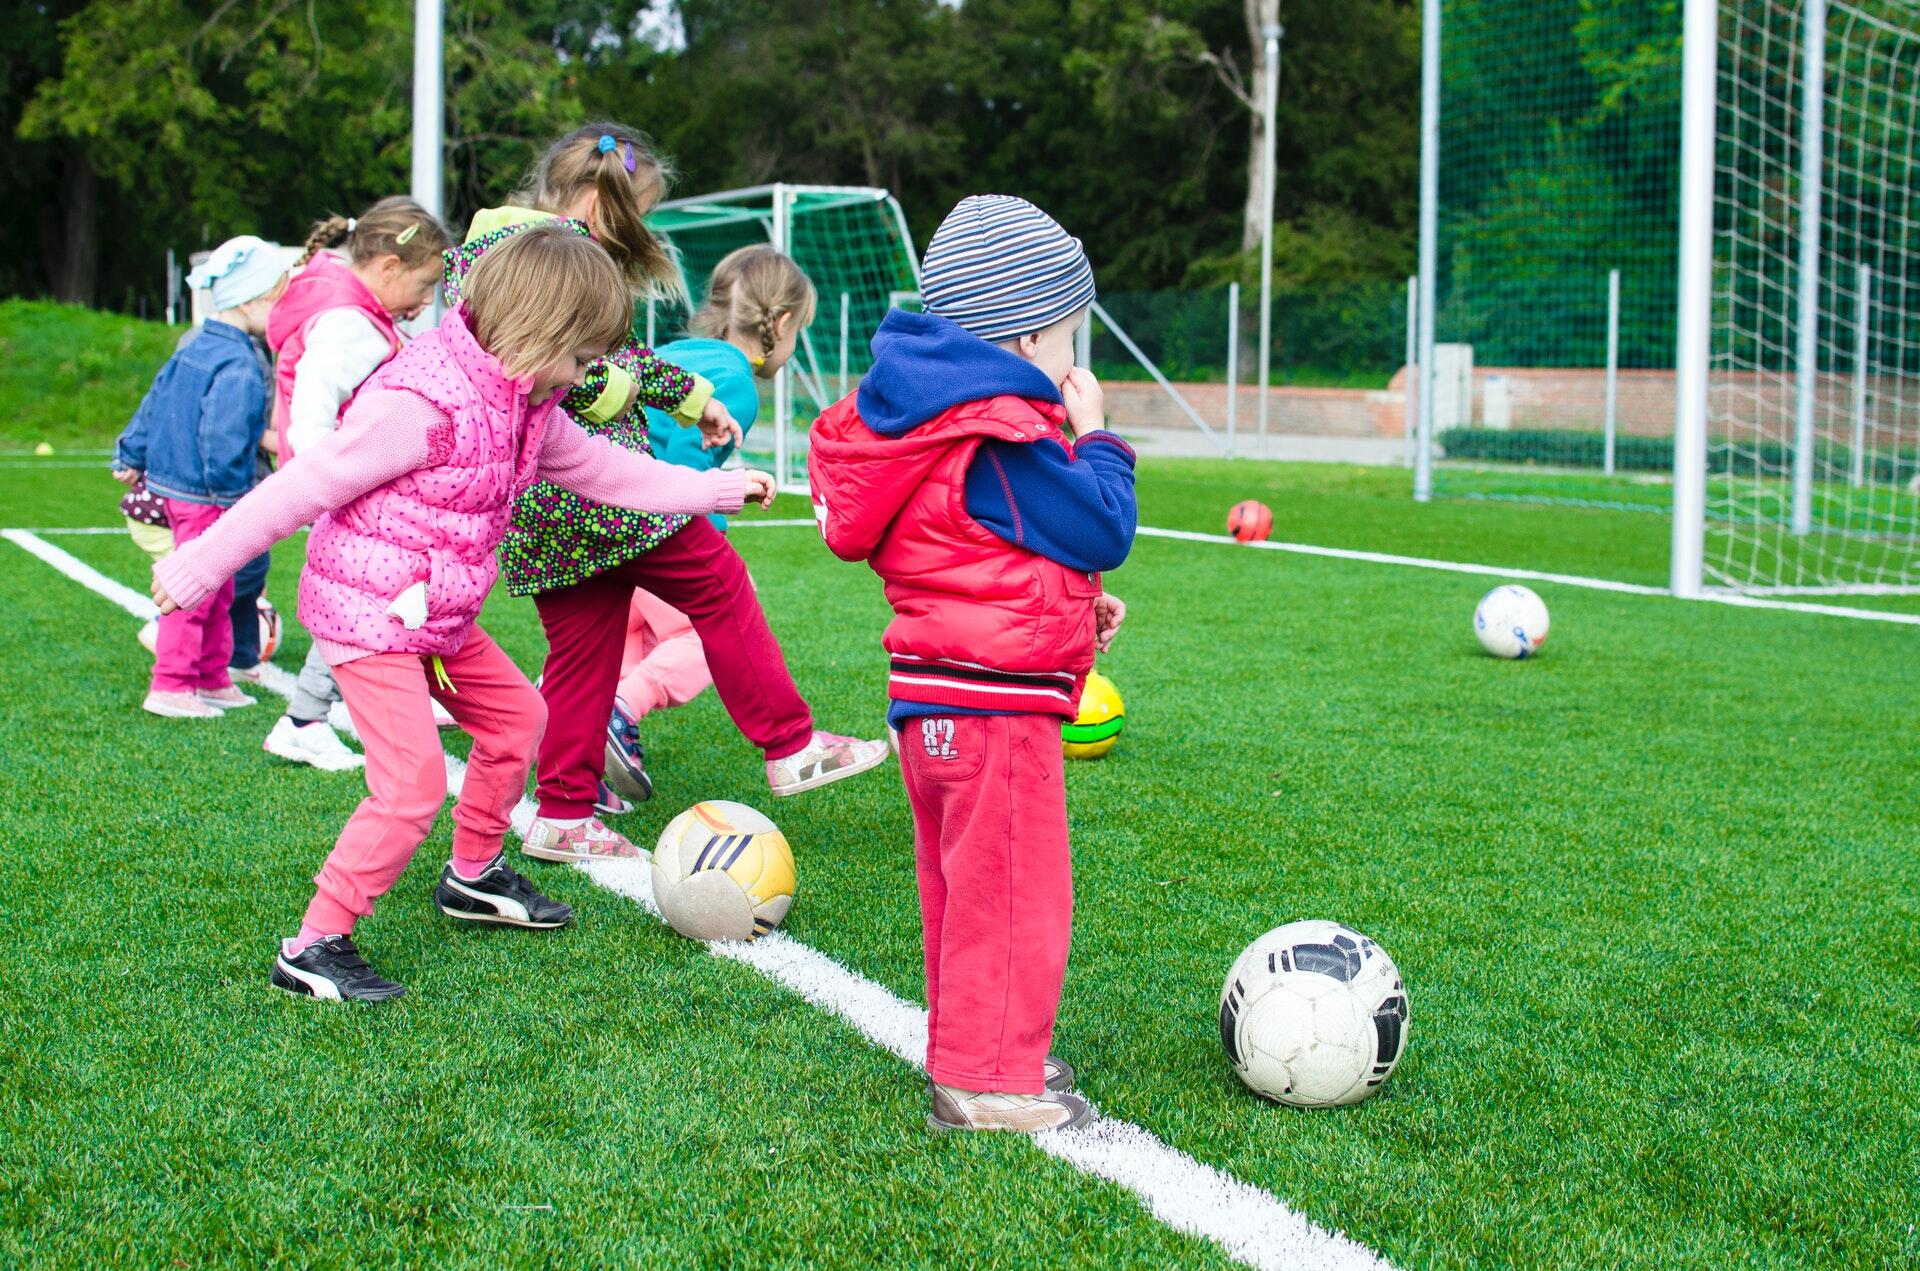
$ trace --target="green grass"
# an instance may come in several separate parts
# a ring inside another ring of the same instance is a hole
[[[47,302],[0,299],[0,448],[31,448],[43,442],[61,449],[110,447],[173,349],[182,329],[105,312]]]
[[[1077,935],[1057,1040],[1099,1105],[1409,1266],[1911,1264],[1920,1159],[1920,880],[1911,739],[1920,681],[1905,628],[1542,586],[1556,624],[1545,656],[1518,665],[1480,657],[1466,621],[1486,579],[1148,538],[1110,582],[1133,615],[1104,667],[1126,694],[1130,726],[1110,759],[1070,769]],[[449,833],[444,825],[362,932],[363,947],[414,993],[375,1011],[283,1000],[264,984],[272,939],[292,928],[332,834],[360,796],[356,779],[273,766],[257,750],[270,707],[205,725],[161,722],[136,710],[146,671],[129,616],[0,543],[0,643],[9,651],[0,737],[6,782],[0,1016],[0,1262],[744,1264],[1223,1265],[1214,1246],[1169,1233],[1124,1195],[1014,1141],[929,1136],[916,1077],[844,1026],[736,964],[711,958],[578,873],[530,865],[581,918],[552,937],[453,930],[426,899]],[[907,806],[890,772],[772,806],[754,761],[710,696],[645,725],[660,796],[621,826],[642,843],[695,798],[736,798],[769,808],[795,845],[802,883],[789,931],[911,1000],[921,989]],[[1279,537],[1659,582],[1666,534],[1657,519],[1592,510],[1406,501],[1401,472],[1165,462],[1141,474],[1146,522],[1210,530],[1234,498],[1268,497]],[[1214,1021],[1220,978],[1239,948],[1269,926],[1308,915],[1341,918],[1382,941],[1406,973],[1414,1013],[1407,1057],[1381,1096],[1354,1109],[1307,1114],[1254,1101],[1226,1070]],[[736,531],[799,682],[827,727],[872,732],[882,711],[881,596],[870,573],[832,560],[805,528]],[[114,488],[104,475],[0,473],[11,523],[111,524]],[[495,596],[484,622],[525,667],[544,649],[530,604]],[[142,558],[120,535],[57,540],[113,577],[138,585]],[[278,549],[271,595],[291,605],[298,542]]]

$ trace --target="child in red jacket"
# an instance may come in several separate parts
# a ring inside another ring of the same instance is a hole
[[[828,546],[842,559],[869,561],[896,613],[882,640],[890,656],[889,709],[914,818],[929,1013],[928,1066],[935,1128],[1035,1131],[1080,1124],[1091,1114],[1066,1064],[1048,1054],[1070,945],[1072,894],[1059,722],[1074,716],[1085,675],[1119,628],[1125,605],[1102,592],[1099,573],[1124,561],[1136,528],[1132,448],[1103,427],[1103,394],[1091,373],[1072,365],[1073,335],[1094,298],[1093,275],[1079,243],[1036,206],[1008,195],[965,198],[935,232],[922,270],[926,313],[889,312],[872,344],[876,361],[855,395],[832,406],[813,426],[809,465],[816,510]]]

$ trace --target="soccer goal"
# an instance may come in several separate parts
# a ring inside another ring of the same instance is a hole
[[[1673,588],[1687,595],[1711,587],[1784,595],[1920,593],[1920,114],[1920,5],[1879,0],[1856,5],[1835,0],[1688,0],[1685,74]]]
[[[871,363],[869,340],[897,295],[919,293],[918,263],[902,210],[887,189],[778,183],[696,196],[664,202],[647,220],[677,248],[693,298],[702,296],[714,265],[730,251],[752,244],[771,244],[792,257],[815,283],[819,306],[813,326],[803,336],[795,358],[773,379],[771,412],[749,438],[750,449],[771,456],[772,469],[783,491],[806,491],[803,454],[810,419],[852,388]],[[651,345],[684,334],[689,312],[680,306],[650,305],[638,316]]]
[[[1673,517],[1672,587],[1684,595],[1710,588],[1781,594],[1920,592],[1920,113],[1920,6],[1910,0],[1635,0],[1599,6],[1541,5],[1525,0],[1429,0],[1428,195],[1423,201],[1423,272],[1433,279],[1418,354],[1422,414],[1414,494],[1640,510]]]

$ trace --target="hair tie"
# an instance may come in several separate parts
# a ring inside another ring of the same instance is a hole
[[[396,236],[396,244],[402,246],[408,244],[416,235],[420,227],[419,223],[413,223]]]
[[[627,173],[632,174],[636,172],[637,166],[637,160],[633,144],[630,140],[624,143],[624,165]]]
[[[616,140],[611,134],[603,134],[598,139],[597,148],[599,153],[604,154],[610,153],[616,148]]]
[[[348,217],[346,224],[346,231],[349,235],[354,232],[357,226],[357,218]]]

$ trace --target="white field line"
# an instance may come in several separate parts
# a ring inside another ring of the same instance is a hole
[[[1517,580],[1535,581],[1616,593],[1673,598],[1668,588],[1583,576],[1298,543],[1267,541],[1245,544],[1224,535],[1142,526],[1136,532],[1142,536],[1252,548],[1310,556]],[[1887,612],[1729,592],[1709,591],[1695,599],[1735,607],[1796,612],[1851,619],[1920,626],[1920,614]],[[754,519],[740,516],[729,523],[731,528],[751,527],[774,528],[816,527],[813,519]],[[123,527],[71,527],[28,531],[39,534],[99,534],[124,532]],[[1912,594],[1904,589],[1884,589],[1850,594]]]
[[[1154,1218],[1174,1229],[1212,1241],[1239,1262],[1267,1271],[1391,1271],[1390,1264],[1366,1247],[1297,1213],[1271,1194],[1198,1161],[1134,1124],[1100,1115],[1086,1127],[1037,1135],[1032,1140],[1039,1149],[1078,1169],[1130,1191]],[[927,1012],[825,955],[778,931],[755,942],[716,942],[706,946],[712,955],[744,964],[842,1019],[865,1037],[918,1069],[923,1068]],[[154,603],[29,531],[9,529],[0,534],[69,578],[144,620],[155,616]],[[597,884],[631,899],[656,915],[648,860],[584,862],[578,867]],[[290,698],[296,677],[271,663],[262,666],[261,687]],[[513,828],[524,835],[536,809],[524,796],[512,812]],[[449,790],[457,790],[466,772],[462,760],[446,755]]]
[[[1619,593],[1673,598],[1667,588],[1582,576],[1295,543],[1268,541],[1241,543],[1229,536],[1142,526],[1136,532],[1142,536],[1243,547],[1310,556],[1518,580],[1538,581],[1573,587]],[[1744,608],[1781,610],[1908,625],[1920,625],[1920,615],[1857,609],[1840,606],[1778,600],[1739,594],[1707,592],[1696,599]]]
[[[30,527],[21,531],[41,536],[77,536],[122,534],[129,533],[124,523],[117,526],[47,527]]]

